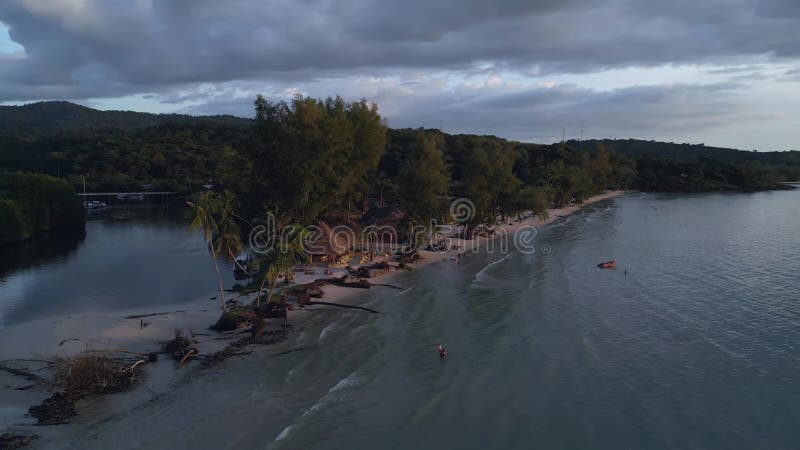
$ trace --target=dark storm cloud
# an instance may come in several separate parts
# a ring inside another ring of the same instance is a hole
[[[574,138],[583,119],[590,137],[631,136],[650,138],[702,139],[702,133],[721,135],[736,131],[725,125],[736,122],[751,130],[782,127],[798,114],[794,83],[800,82],[797,70],[800,51],[800,3],[796,0],[504,0],[408,0],[400,3],[381,0],[0,0],[0,21],[8,27],[11,38],[24,47],[24,55],[0,54],[0,102],[38,99],[109,99],[105,105],[130,106],[115,98],[138,94],[137,103],[198,113],[252,115],[252,97],[257,93],[284,100],[296,92],[318,97],[340,94],[350,100],[364,97],[378,102],[392,126],[429,126],[456,132],[491,133],[515,139],[546,141],[557,140],[566,125]],[[588,80],[592,72],[605,81],[581,87],[568,79]],[[796,138],[777,129],[783,147]],[[631,67],[656,69],[633,71],[617,70]],[[662,81],[635,78],[637,73]],[[694,78],[680,77],[691,71]]]
[[[567,137],[578,138],[580,130],[580,121],[584,121],[587,137],[623,136],[650,139],[680,139],[684,136],[716,128],[732,121],[750,121],[764,119],[748,112],[739,98],[740,85],[733,83],[719,83],[704,85],[677,84],[668,86],[640,86],[602,91],[571,85],[516,87],[512,85],[482,86],[462,85],[442,91],[435,86],[416,83],[410,92],[404,84],[389,84],[371,91],[370,98],[383,105],[382,112],[389,116],[389,125],[393,127],[432,127],[455,133],[492,134],[512,139],[535,142],[548,142],[561,139],[562,127],[567,127]],[[231,91],[222,90],[208,96],[208,102],[189,109],[190,114],[228,113],[244,116],[253,116],[251,97],[232,98]],[[308,94],[314,96],[325,95],[312,89]]]
[[[459,92],[416,98],[399,108],[391,123],[395,126],[417,126],[420,122],[430,126],[442,127],[451,132],[468,132],[478,129],[485,133],[528,141],[550,141],[561,138],[562,127],[567,127],[568,137],[578,138],[580,122],[584,121],[588,137],[623,136],[646,138],[669,137],[711,129],[732,120],[746,120],[755,118],[742,115],[740,103],[736,95],[737,86],[730,84],[704,85],[642,86],[605,91],[598,91],[567,85],[545,88],[530,89],[491,96],[478,91],[470,94]]]
[[[11,38],[25,47],[27,56],[0,67],[0,100],[20,100],[60,91],[65,96],[119,95],[193,82],[217,82],[244,79],[313,79],[338,73],[359,73],[388,68],[471,70],[482,64],[532,74],[592,71],[618,67],[660,65],[670,63],[721,63],[742,57],[795,58],[800,50],[800,8],[795,0],[724,0],[655,2],[647,0],[567,1],[412,0],[401,3],[367,0],[336,2],[329,0],[232,1],[204,0],[6,0],[0,3],[0,20],[9,25]]]

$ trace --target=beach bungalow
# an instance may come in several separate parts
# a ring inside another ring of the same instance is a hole
[[[338,233],[334,233],[330,226],[323,220],[318,223],[319,231],[315,239],[306,246],[306,251],[311,258],[313,264],[322,262],[333,263],[338,263],[340,259],[348,253],[348,247],[347,236]]]

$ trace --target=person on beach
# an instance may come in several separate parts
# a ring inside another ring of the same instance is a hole
[[[440,357],[440,360],[445,360],[447,356],[447,353],[441,343],[439,343],[437,349],[438,352]]]

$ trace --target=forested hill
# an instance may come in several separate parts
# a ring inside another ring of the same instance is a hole
[[[274,179],[295,164],[312,176],[308,186],[316,186],[325,172],[345,173],[344,166],[377,161],[369,176],[347,182],[358,184],[362,196],[398,191],[403,184],[403,169],[413,152],[431,145],[444,156],[453,185],[463,189],[464,179],[503,166],[511,167],[519,185],[546,189],[552,201],[559,202],[571,197],[580,198],[601,188],[620,187],[654,191],[696,192],[734,190],[749,191],[779,187],[778,182],[800,180],[800,152],[757,152],[693,145],[634,140],[588,140],[544,145],[511,141],[494,136],[452,135],[433,129],[423,130],[426,146],[420,143],[420,130],[380,128],[385,146],[368,158],[360,154],[351,159],[336,151],[326,156],[321,150],[337,142],[362,141],[364,137],[341,137],[364,126],[357,121],[349,125],[338,116],[374,116],[370,105],[348,104],[337,98],[324,100],[304,99],[299,103],[273,105],[270,110],[276,117],[291,116],[298,122],[272,123],[274,116],[259,119],[270,126],[257,126],[259,121],[228,116],[199,117],[115,111],[99,111],[66,102],[46,102],[17,107],[0,107],[0,173],[21,171],[47,174],[64,179],[80,190],[85,180],[88,191],[127,191],[152,190],[190,192],[211,180],[243,180],[242,172],[262,164],[265,157],[284,165],[265,167],[254,179],[267,175]],[[280,137],[283,143],[268,156],[255,151],[266,142],[275,142]],[[315,121],[305,115],[320,113],[320,123],[311,128],[303,120]],[[274,188],[280,190],[301,178],[297,175]],[[347,200],[352,203],[360,198],[351,192]],[[310,153],[302,155],[300,145],[307,145]],[[499,176],[488,184],[500,186]],[[570,188],[555,189],[558,182]],[[473,183],[485,187],[484,181]]]
[[[585,140],[581,141],[569,140],[566,144],[572,148],[591,152],[601,144],[619,154],[635,158],[647,157],[656,158],[664,158],[682,161],[694,161],[703,158],[707,158],[719,161],[736,163],[751,162],[759,162],[767,164],[777,164],[800,165],[800,151],[760,151],[747,151],[728,148],[706,146],[702,144],[673,143],[630,139],[605,139],[601,140]]]
[[[206,116],[195,116],[175,114],[157,114],[127,111],[102,111],[64,101],[47,101],[18,106],[0,106],[0,131],[35,131],[116,129],[129,131],[167,124],[214,124],[230,126],[241,126],[251,124],[252,120],[228,115]]]

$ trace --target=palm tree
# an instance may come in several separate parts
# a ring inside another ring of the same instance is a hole
[[[260,298],[265,284],[268,284],[267,302],[271,302],[274,291],[277,285],[277,280],[280,274],[287,274],[287,279],[292,267],[297,265],[307,263],[310,259],[303,246],[307,233],[303,230],[299,230],[291,235],[286,243],[277,243],[270,251],[267,255],[266,262],[268,266],[263,279],[256,298],[256,308],[260,307]]]
[[[219,231],[217,220],[219,216],[223,206],[216,194],[210,191],[197,193],[194,197],[192,201],[186,203],[194,210],[194,218],[189,227],[195,230],[202,229],[204,239],[207,243],[209,247],[216,272],[219,288],[222,311],[226,312],[226,303],[224,295],[224,288],[221,275],[217,261],[217,249],[213,242]]]
[[[237,260],[236,256],[240,254],[244,248],[241,238],[241,231],[234,218],[242,219],[235,212],[236,199],[232,193],[226,190],[220,198],[221,200],[220,217],[218,221],[218,232],[215,241],[217,255],[218,254],[231,261],[247,273],[247,269],[241,266]]]

